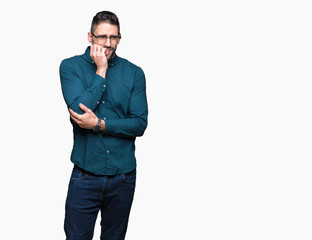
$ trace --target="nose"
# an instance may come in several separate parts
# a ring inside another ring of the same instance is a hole
[[[105,47],[110,47],[111,46],[111,42],[110,38],[107,38],[106,42],[105,43]]]

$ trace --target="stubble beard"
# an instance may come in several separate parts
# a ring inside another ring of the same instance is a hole
[[[106,56],[108,61],[110,60],[115,56],[116,48],[115,48],[109,47],[111,48],[107,48],[111,50],[111,53],[110,54]]]

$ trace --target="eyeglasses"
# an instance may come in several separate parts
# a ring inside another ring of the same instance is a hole
[[[119,39],[121,38],[121,36],[113,35],[109,36],[105,35],[93,35],[95,34],[91,32],[91,33],[95,38],[99,40],[104,41],[106,42],[109,37],[110,42],[116,42],[118,38]]]

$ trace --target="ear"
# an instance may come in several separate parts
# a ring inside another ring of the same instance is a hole
[[[121,34],[119,32],[119,37],[117,42],[117,46],[120,42],[121,38]]]
[[[88,40],[91,45],[93,44],[92,37],[92,35],[89,31],[88,34]]]

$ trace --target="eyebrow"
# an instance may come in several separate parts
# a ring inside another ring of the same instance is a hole
[[[108,35],[105,34],[99,34],[95,36],[108,36]],[[120,36],[118,34],[113,34],[109,36]],[[95,35],[95,34],[94,34]]]

